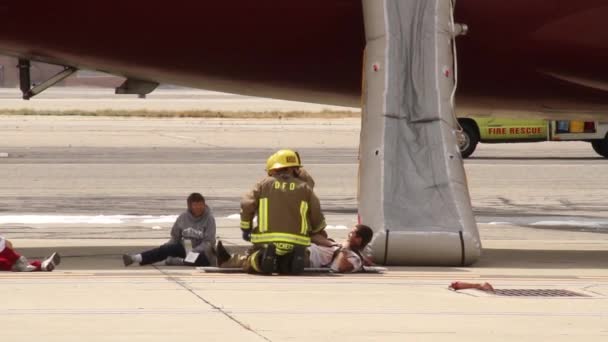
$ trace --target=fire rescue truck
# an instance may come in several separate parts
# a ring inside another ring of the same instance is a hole
[[[504,143],[550,141],[586,141],[590,143],[595,152],[608,159],[608,122],[594,121],[562,120],[545,120],[537,119],[525,120],[519,119],[485,118],[471,117],[469,118],[459,118],[458,120],[463,130],[463,136],[460,143],[461,155],[466,158],[473,154],[479,142],[486,143]]]

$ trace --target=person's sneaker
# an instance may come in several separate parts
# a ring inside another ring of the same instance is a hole
[[[170,266],[180,266],[184,265],[184,258],[176,257],[167,257],[165,261],[165,265]]]
[[[230,254],[223,245],[222,241],[218,240],[216,247],[217,261],[217,265],[218,267],[222,265],[226,261],[230,260],[231,256]]]
[[[306,250],[304,246],[296,245],[293,249],[291,263],[291,273],[295,275],[300,274],[304,271],[305,265]]]
[[[260,268],[262,273],[271,274],[275,271],[276,259],[276,246],[273,244],[269,244],[264,250],[262,255],[262,259],[260,264]]]
[[[61,263],[61,258],[59,254],[55,252],[54,252],[47,258],[41,263],[41,270],[44,271],[53,271],[57,265]]]
[[[51,262],[47,263],[42,263],[41,267],[41,271],[51,272],[52,271],[55,269],[55,265]]]
[[[123,254],[122,256],[123,262],[125,267],[129,266],[134,263],[133,257],[131,255],[127,254]]]

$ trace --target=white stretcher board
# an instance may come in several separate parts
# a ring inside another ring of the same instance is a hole
[[[209,273],[246,273],[242,268],[226,268],[206,266],[204,267],[196,267],[196,269],[202,272]],[[387,268],[375,266],[364,266],[364,270],[356,273],[374,273],[379,274],[387,272]],[[330,268],[305,268],[303,273],[333,273]]]

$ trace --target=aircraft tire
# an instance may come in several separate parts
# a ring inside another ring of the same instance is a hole
[[[460,150],[462,158],[467,158],[472,155],[475,150],[480,138],[476,128],[473,123],[466,121],[460,123],[463,130],[464,138],[464,143],[460,146]]]
[[[599,155],[603,157],[608,158],[608,135],[606,138],[599,140],[595,140],[591,141],[591,144],[595,152],[599,154]]]

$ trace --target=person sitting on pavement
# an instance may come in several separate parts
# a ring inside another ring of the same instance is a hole
[[[307,248],[308,260],[305,267],[316,268],[329,268],[332,272],[341,273],[359,272],[363,270],[363,266],[369,266],[370,262],[362,254],[363,249],[366,247],[373,237],[373,231],[370,227],[360,224],[353,227],[349,233],[347,238],[339,245],[332,240],[327,238],[325,231],[314,235],[311,238],[313,243]],[[217,255],[218,266],[222,268],[239,268],[243,266],[247,259],[248,255],[230,254],[221,241],[218,241],[216,249]]]
[[[55,252],[51,254],[52,255],[43,260],[33,260],[29,261],[26,257],[18,253],[13,247],[13,243],[0,235],[0,271],[28,272],[39,271],[47,271],[49,272],[54,270],[56,266],[60,264],[61,259],[59,254]]]
[[[187,199],[188,210],[179,215],[172,228],[170,240],[166,243],[157,248],[151,249],[138,254],[123,254],[123,265],[128,266],[134,263],[145,265],[151,264],[165,260],[166,265],[208,266],[215,263],[215,253],[213,249],[215,243],[216,233],[216,226],[215,219],[209,207],[205,203],[204,197],[199,193],[191,193]],[[184,240],[191,240],[193,261],[186,260],[188,255],[185,245]]]

